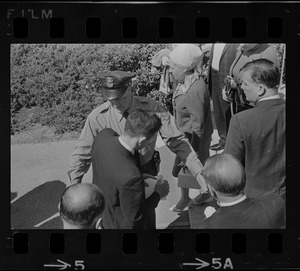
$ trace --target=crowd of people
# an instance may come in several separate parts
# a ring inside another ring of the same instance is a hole
[[[92,111],[88,116],[77,144],[73,152],[68,172],[70,184],[63,193],[59,206],[64,229],[81,228],[124,229],[156,229],[155,210],[160,200],[169,194],[169,183],[160,174],[160,154],[155,148],[158,133],[169,149],[176,155],[172,173],[175,179],[183,167],[188,169],[200,186],[199,194],[193,199],[189,198],[189,188],[181,188],[181,197],[171,211],[180,213],[190,204],[198,205],[216,200],[219,207],[216,212],[204,220],[199,228],[285,228],[285,102],[279,94],[280,80],[279,62],[275,50],[267,44],[226,44],[216,43],[211,46],[208,77],[208,86],[204,79],[202,71],[204,53],[200,46],[193,44],[180,44],[172,48],[159,51],[152,59],[153,66],[162,68],[160,90],[167,95],[172,95],[173,115],[159,102],[147,97],[134,96],[131,81],[135,74],[125,71],[112,71],[100,75],[102,95],[108,100]],[[217,131],[220,138],[218,143],[211,145],[213,130],[211,108],[211,99]],[[83,176],[92,164],[93,173],[92,184],[81,183]],[[210,157],[209,149],[224,152]]]

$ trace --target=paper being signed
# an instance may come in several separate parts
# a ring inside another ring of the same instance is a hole
[[[154,191],[156,185],[158,181],[163,182],[164,180],[163,176],[162,175],[154,176],[149,175],[145,176],[144,174],[145,179],[146,180],[144,180],[147,185],[145,185],[145,197],[146,199],[151,196],[151,195]],[[164,197],[160,199],[162,200],[166,200],[166,197]]]

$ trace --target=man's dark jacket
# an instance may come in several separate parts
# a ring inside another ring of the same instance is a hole
[[[260,198],[253,199],[247,198],[241,202],[231,206],[221,207],[211,216],[205,219],[197,228],[206,229],[281,229],[285,228],[285,205],[282,197],[276,194],[270,194]]]
[[[105,209],[103,213],[103,225],[105,229],[144,229],[148,228],[147,221],[147,215],[152,212],[158,205],[160,198],[159,194],[155,192],[147,199],[145,199],[145,185],[143,177],[138,167],[138,163],[134,155],[121,144],[118,139],[119,135],[109,128],[100,131],[93,142],[92,151],[93,183],[100,187],[104,194],[105,198]]]
[[[277,193],[284,197],[285,193],[286,179],[286,142],[285,137],[286,125],[285,102],[279,98],[277,99],[263,100],[256,103],[254,108],[239,113],[232,116],[224,151],[234,156],[244,164],[245,168],[247,183],[246,181],[245,193],[250,197],[256,198],[271,193]]]

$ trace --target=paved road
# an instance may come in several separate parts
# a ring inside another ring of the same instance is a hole
[[[22,229],[43,228],[61,228],[61,222],[57,215],[57,205],[61,194],[68,181],[66,173],[69,159],[75,145],[76,141],[67,141],[33,144],[11,145],[11,196],[12,200],[11,209],[11,224],[12,228]],[[161,172],[169,182],[170,186],[170,193],[166,200],[162,200],[156,210],[157,218],[157,228],[162,230],[179,217],[177,213],[172,212],[169,210],[179,199],[180,191],[177,185],[177,181],[172,177],[171,172],[174,159],[174,154],[169,151],[159,140],[157,145],[161,154],[162,161],[161,168]],[[91,182],[91,168],[84,177],[83,182]],[[196,196],[199,191],[191,190],[189,195],[192,197]],[[213,138],[213,143],[216,143],[216,131],[214,131]]]

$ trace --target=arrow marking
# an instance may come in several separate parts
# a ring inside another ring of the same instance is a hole
[[[185,265],[198,266],[196,269],[196,270],[201,269],[210,265],[209,263],[202,260],[198,258],[194,258],[200,263],[195,262],[197,263],[183,263],[183,265]]]
[[[55,264],[57,265],[53,264],[45,264],[44,267],[57,267],[60,269],[58,270],[63,270],[67,268],[67,267],[71,267],[71,265],[65,262],[58,259],[56,260],[60,263],[62,264]]]

